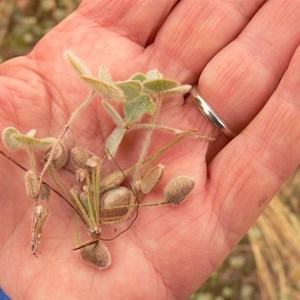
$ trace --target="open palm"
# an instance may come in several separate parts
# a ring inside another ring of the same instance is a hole
[[[172,78],[184,83],[199,83],[200,91],[209,102],[240,134],[231,142],[217,133],[191,102],[176,98],[165,101],[162,108],[160,122],[181,129],[198,128],[200,133],[217,137],[215,142],[188,139],[174,148],[161,159],[166,166],[165,181],[177,175],[189,175],[195,177],[197,183],[189,199],[180,207],[141,208],[137,221],[131,229],[112,242],[107,243],[112,256],[112,265],[108,270],[100,271],[84,263],[77,252],[71,250],[74,245],[74,213],[61,199],[54,197],[50,207],[51,215],[46,223],[40,249],[42,253],[37,260],[30,252],[30,228],[33,203],[24,195],[23,172],[1,157],[0,264],[0,285],[14,298],[43,299],[124,298],[186,298],[215,270],[263,210],[272,196],[300,161],[299,93],[300,89],[300,6],[298,1],[277,2],[273,1],[225,1],[218,5],[215,1],[87,1],[82,2],[81,7],[41,40],[30,55],[9,61],[0,66],[0,118],[1,130],[8,126],[14,126],[24,132],[36,127],[40,136],[57,136],[73,110],[87,97],[88,89],[63,58],[63,51],[70,49],[85,61],[95,74],[100,64],[106,64],[116,80],[124,80],[135,72],[157,68],[168,78]],[[103,141],[115,127],[101,107],[101,103],[96,99],[80,117],[67,136],[68,145],[85,146],[97,153],[103,148]],[[131,143],[134,139],[129,135],[120,155],[121,166],[135,162],[138,152]],[[170,134],[161,132],[152,138],[156,147],[174,139]],[[26,161],[20,153],[15,153],[13,157],[26,165]],[[160,200],[159,192],[153,200]]]

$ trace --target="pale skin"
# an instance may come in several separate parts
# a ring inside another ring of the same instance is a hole
[[[0,130],[12,125],[24,132],[36,127],[40,136],[57,136],[71,113],[87,97],[88,89],[64,59],[62,52],[70,49],[85,61],[95,74],[100,64],[105,64],[116,79],[124,80],[135,72],[157,68],[167,77],[186,83],[197,83],[202,94],[214,108],[239,134],[231,141],[219,134],[188,99],[184,105],[182,97],[166,101],[162,107],[160,120],[164,120],[167,125],[181,129],[198,128],[200,133],[216,137],[213,143],[190,139],[172,149],[162,160],[166,167],[166,180],[178,175],[191,175],[198,181],[189,199],[179,207],[141,208],[138,219],[130,230],[112,242],[106,243],[112,254],[112,265],[108,270],[100,271],[82,261],[78,252],[71,250],[74,245],[74,212],[58,197],[53,197],[50,209],[51,214],[45,227],[38,260],[30,251],[30,228],[33,203],[24,195],[23,172],[5,159],[1,157],[0,265],[0,286],[14,299],[98,299],[129,299],[186,298],[210,276],[218,267],[267,206],[272,197],[300,162],[300,107],[299,103],[300,85],[300,1],[295,1],[137,1],[83,1],[80,8],[42,39],[28,56],[10,60],[0,66]],[[88,147],[95,152],[102,148],[104,140],[114,126],[101,107],[97,98],[81,116],[71,132],[67,136],[69,143]],[[121,166],[135,161],[136,149],[130,149],[125,143],[119,158]],[[153,137],[153,142],[160,145],[173,138],[170,133],[159,133]],[[13,157],[26,165],[26,161],[21,153],[12,153]],[[162,194],[158,193],[148,199],[159,200]]]

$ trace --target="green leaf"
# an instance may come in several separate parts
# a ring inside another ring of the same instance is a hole
[[[98,75],[101,80],[107,82],[112,82],[112,78],[111,75],[109,71],[106,67],[107,66],[101,65],[99,69],[99,71]]]
[[[179,95],[181,94],[182,95],[188,93],[191,89],[192,86],[187,84],[185,85],[181,85],[174,88],[169,89],[161,92],[161,94],[166,95],[177,95],[175,94]]]
[[[69,50],[68,49],[65,53],[67,58],[76,72],[80,74],[79,75],[83,76],[84,75],[88,76],[92,74],[91,73],[88,67],[84,64],[80,58],[79,58],[73,53]]]
[[[119,127],[123,127],[124,123],[123,119],[122,118],[119,114],[111,104],[104,100],[102,102],[103,106],[106,111],[111,117],[117,126],[118,125]]]
[[[157,79],[153,80],[148,80],[143,82],[143,87],[147,90],[148,90],[152,93],[160,93],[170,89],[174,88],[178,86],[178,83],[175,81],[164,79]]]
[[[115,85],[111,83],[105,82],[96,77],[92,76],[82,76],[81,78],[87,83],[97,92],[104,98],[113,100],[118,101],[125,101],[125,96],[122,90]]]
[[[139,121],[142,117],[143,115],[148,114],[152,114],[155,112],[156,106],[152,99],[149,95],[145,94],[140,94],[140,95],[132,100],[128,101],[125,102],[124,109],[125,121],[128,125],[129,124]]]
[[[113,158],[117,152],[120,145],[125,134],[126,130],[125,128],[117,127],[116,127],[107,139],[106,142],[106,147],[108,154],[108,159],[111,159],[111,155]]]
[[[163,76],[158,70],[154,69],[155,70],[151,70],[147,73],[145,75],[147,79],[147,80],[162,79],[163,77]]]
[[[133,75],[130,79],[131,80],[136,80],[142,82],[146,80],[148,78],[144,75],[146,74],[141,73],[137,73]]]
[[[142,89],[142,84],[138,81],[134,80],[136,81],[130,80],[132,81],[127,81],[119,82],[115,83],[116,86],[122,90],[126,98],[126,100],[130,100],[138,96]]]
[[[4,144],[8,149],[13,150],[24,149],[28,148],[37,149],[41,149],[46,150],[50,148],[55,144],[56,140],[55,138],[51,137],[41,139],[35,138],[29,135],[25,135],[20,132],[16,129],[12,127],[9,127],[3,130],[2,139]]]
[[[36,129],[33,129],[29,130],[26,134],[26,136],[33,137],[36,135]]]

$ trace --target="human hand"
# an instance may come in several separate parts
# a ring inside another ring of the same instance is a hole
[[[300,9],[298,1],[263,1],[223,2],[219,5],[214,1],[167,1],[84,1],[79,9],[46,36],[27,57],[17,58],[0,66],[1,130],[11,124],[24,132],[35,127],[41,135],[59,135],[70,114],[87,95],[87,88],[62,58],[63,50],[70,49],[80,57],[96,72],[100,64],[105,64],[111,71],[115,79],[123,79],[135,72],[157,68],[167,77],[186,83],[199,82],[199,89],[204,97],[221,116],[240,134],[232,142],[218,134],[190,101],[183,105],[183,100],[166,101],[161,111],[169,125],[185,129],[197,127],[201,134],[217,136],[214,143],[190,140],[176,146],[163,161],[166,165],[166,179],[182,174],[193,176],[197,182],[192,195],[182,206],[175,208],[165,207],[141,209],[137,220],[132,229],[108,244],[114,262],[108,270],[100,271],[83,263],[78,253],[69,251],[73,248],[73,213],[58,197],[51,202],[51,214],[45,226],[39,260],[30,253],[30,231],[32,204],[24,194],[23,173],[1,157],[0,267],[0,285],[14,298],[149,298],[186,298],[216,269],[260,214],[284,180],[300,162],[299,142],[300,126],[298,121],[300,76],[299,21]],[[78,120],[68,137],[70,141],[95,151],[103,147],[104,138],[112,131],[113,125],[101,108],[99,101],[94,101]],[[170,137],[163,133],[154,136],[156,144],[163,143]],[[134,152],[120,161],[133,161]],[[22,155],[16,153],[15,157],[22,161]]]

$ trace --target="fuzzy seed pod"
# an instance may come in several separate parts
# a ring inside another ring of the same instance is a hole
[[[86,162],[86,166],[92,168],[96,168],[98,165],[100,161],[100,160],[97,156],[93,155],[92,157],[88,158]]]
[[[63,167],[66,163],[68,158],[68,152],[66,147],[61,141],[55,148],[55,152],[53,158],[52,163],[55,168],[55,169],[59,169]],[[48,160],[50,153],[52,148],[48,150],[46,154],[46,160]]]
[[[88,164],[90,164],[94,166],[94,163],[96,159],[100,161],[100,157],[99,159],[96,155],[89,151],[83,148],[78,147],[74,147],[71,151],[71,161],[74,166],[74,167],[84,169],[88,167]],[[91,162],[90,160],[91,158]]]
[[[170,181],[167,185],[165,189],[165,197],[167,201],[171,204],[175,205],[179,205],[182,201],[186,199],[187,195],[191,192],[195,184],[195,180],[193,178],[186,176],[178,176]]]
[[[84,169],[79,168],[79,169],[76,170],[75,175],[77,181],[82,182],[86,179],[86,173]]]
[[[56,169],[60,169],[61,168],[66,164],[68,157],[68,152],[66,146],[61,142],[60,142],[57,148],[58,148],[58,152],[55,156],[52,163]]]
[[[113,172],[106,176],[106,178],[105,176],[101,182],[101,192],[105,192],[115,188],[119,186],[124,180],[124,175],[120,170]]]
[[[140,187],[143,193],[146,194],[148,193],[156,187],[160,182],[163,176],[164,172],[164,166],[161,164],[158,165],[152,169],[146,174],[143,177],[141,181]]]
[[[83,259],[84,260],[100,268],[100,269],[104,269],[110,266],[111,264],[111,257],[108,249],[103,243],[97,242],[97,243],[89,245],[81,249],[81,255]]]
[[[88,192],[84,191],[83,191],[79,194],[79,198],[81,202],[81,203],[85,203],[85,205],[88,201]]]
[[[107,224],[121,222],[128,218],[130,216],[132,209],[128,207],[135,198],[133,196],[131,191],[127,187],[120,186],[105,193],[101,199],[100,206],[101,207],[100,214],[101,223]]]
[[[36,174],[33,170],[30,170],[25,173],[25,180],[26,192],[29,197],[35,199],[37,199],[39,195],[39,180]]]
[[[78,196],[79,198],[79,194],[81,193],[81,188],[79,186],[75,185],[70,189],[70,192],[74,193],[73,194]]]

